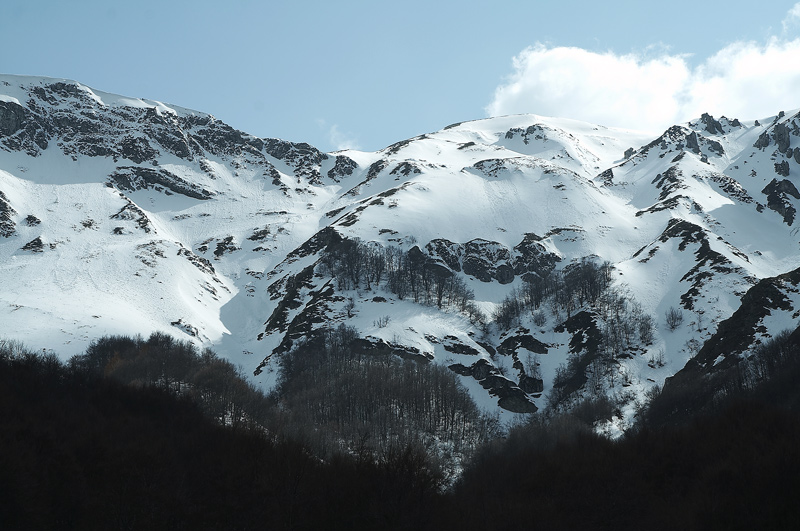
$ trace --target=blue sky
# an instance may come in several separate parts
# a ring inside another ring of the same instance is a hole
[[[239,129],[260,136],[308,142],[326,151],[349,146],[374,151],[394,142],[443,127],[454,122],[517,112],[564,116],[615,126],[659,129],[707,111],[748,119],[800,107],[800,4],[795,0],[752,1],[508,1],[497,4],[466,1],[248,1],[75,1],[5,0],[0,25],[0,72],[70,78],[100,90],[157,100],[207,112]]]

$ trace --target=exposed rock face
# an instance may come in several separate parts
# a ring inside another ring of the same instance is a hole
[[[341,155],[336,155],[334,167],[328,171],[327,176],[332,180],[338,182],[341,178],[352,175],[352,174],[357,167],[357,163],[347,156]]]
[[[215,258],[219,258],[225,254],[233,252],[241,249],[237,246],[233,236],[229,236],[217,242],[214,252]]]
[[[462,262],[462,267],[465,274],[473,276],[484,282],[490,282],[494,279],[498,280],[502,285],[512,282],[514,278],[513,268],[509,264],[511,256],[507,248],[498,243],[480,239],[475,239],[466,243],[464,249],[464,256]]]
[[[651,149],[658,147],[663,151],[669,150],[676,146],[680,150],[685,148],[699,155],[704,147],[708,150],[720,156],[724,154],[724,149],[721,143],[699,134],[684,127],[675,125],[669,128],[658,138],[641,148],[640,153],[645,155]]]
[[[44,248],[44,244],[41,238],[42,237],[38,237],[33,240],[27,243],[21,248],[22,250],[37,253],[43,252]]]
[[[116,213],[110,216],[110,219],[120,220],[121,221],[134,221],[137,227],[146,233],[149,233],[154,230],[150,221],[145,212],[128,199],[127,200],[127,204]],[[114,234],[122,234],[122,228],[120,227],[114,230]]]
[[[398,165],[390,173],[390,175],[395,175],[400,176],[407,177],[412,174],[420,174],[421,170],[419,166],[415,164],[406,161]]]
[[[529,145],[531,138],[546,141],[547,137],[545,129],[540,124],[534,124],[524,129],[522,128],[510,128],[505,134],[505,138],[510,140],[518,136],[521,137],[524,144]]]
[[[0,101],[0,133],[4,136],[11,136],[21,129],[25,123],[26,119],[26,110],[18,104],[11,102]]]
[[[277,139],[260,139],[236,130],[211,116],[198,113],[179,113],[163,106],[107,105],[100,103],[90,89],[76,83],[59,81],[26,87],[30,98],[23,106],[11,101],[0,101],[0,148],[12,151],[21,151],[36,157],[54,141],[62,152],[76,160],[79,155],[111,158],[114,162],[125,160],[137,164],[157,164],[156,160],[163,154],[168,153],[186,161],[198,161],[205,173],[214,174],[205,161],[206,155],[232,160],[235,167],[256,165],[271,169],[268,176],[276,180],[280,176],[266,156],[277,158],[292,169],[296,176],[315,184],[321,184],[320,165],[330,157],[306,143],[294,143]],[[135,170],[121,166],[117,172],[128,176],[115,175],[112,181],[119,179],[121,188],[136,186],[131,180],[138,180],[140,186],[161,185],[165,190],[198,198],[207,198],[210,192],[191,186],[174,176],[166,177],[162,171],[150,170],[146,175],[140,174],[145,168]],[[352,173],[357,164],[341,154],[327,176],[335,180]]]
[[[700,120],[706,126],[706,130],[711,134],[725,134],[721,124],[716,120],[711,115],[707,113],[703,113]]]
[[[543,276],[552,271],[560,258],[546,249],[539,236],[529,233],[524,237],[523,241],[511,250],[497,242],[480,239],[475,239],[463,244],[455,243],[445,239],[434,239],[426,245],[425,250],[429,256],[442,262],[453,271],[470,275],[483,282],[489,282],[496,280],[502,284],[507,284],[513,281],[516,276],[532,273]]]
[[[553,270],[557,263],[562,260],[559,256],[547,250],[545,246],[541,243],[542,238],[532,233],[527,233],[519,244],[514,247],[514,250],[517,254],[513,261],[513,267],[515,274],[522,276],[527,273],[533,273],[540,276],[544,276]]]
[[[516,354],[519,348],[523,348],[531,352],[541,354],[547,354],[548,350],[546,345],[527,333],[521,333],[523,334],[513,335],[507,338],[498,346],[497,350],[500,354],[507,355],[511,355]]]
[[[11,206],[6,195],[0,190],[0,236],[5,237],[9,237],[15,233],[15,223],[12,216],[17,213]]]
[[[437,257],[443,261],[450,269],[456,272],[461,272],[461,259],[463,255],[463,246],[445,239],[435,239],[428,243],[425,248],[428,254],[433,257]]]
[[[372,180],[378,176],[388,165],[388,161],[381,159],[374,163],[369,167],[367,172],[366,181]]]
[[[319,168],[323,161],[330,157],[307,143],[294,143],[278,139],[267,139],[263,141],[263,148],[267,153],[276,158],[283,161],[295,170],[296,175],[304,178],[313,184],[321,184],[321,177]],[[347,162],[343,160],[340,170],[346,171]]]
[[[760,134],[757,140],[754,144],[754,148],[763,149],[769,146],[770,142],[769,136],[766,131]]]
[[[768,207],[783,216],[785,222],[791,226],[795,216],[796,210],[787,196],[793,197],[800,200],[800,194],[792,182],[786,179],[779,181],[773,179],[761,192],[766,194],[768,199]],[[788,166],[786,161],[782,162]]]
[[[520,379],[519,386],[522,391],[529,394],[541,393],[544,389],[544,383],[542,379],[523,375]]]
[[[132,191],[144,189],[155,189],[164,192],[168,195],[175,193],[202,200],[210,199],[214,195],[209,191],[195,184],[186,181],[166,170],[160,168],[156,169],[145,167],[123,166],[109,176],[109,182],[113,183],[119,190]]]
[[[784,160],[779,163],[775,163],[774,167],[776,173],[780,176],[784,176],[784,177],[788,176],[790,172],[790,168],[787,160]]]
[[[469,367],[459,364],[450,365],[450,369],[463,376],[471,376],[493,395],[498,397],[498,405],[502,408],[515,413],[534,413],[539,409],[528,398],[525,391],[515,383],[504,376],[485,359],[480,359]],[[525,382],[527,388],[535,389],[539,386],[536,381]]]
[[[48,128],[36,123],[31,112],[27,109],[13,102],[0,102],[0,146],[12,151],[22,151],[31,156],[37,156],[41,150],[46,149],[48,145]]]
[[[597,324],[596,316],[592,312],[586,311],[580,311],[569,318],[561,325],[555,331],[567,331],[572,335],[569,345],[571,353],[576,354],[583,352],[587,352],[593,354],[599,350],[602,340],[602,334]]]
[[[789,147],[790,143],[789,128],[783,123],[777,123],[774,128],[774,136],[778,149],[781,153],[785,153]]]
[[[686,147],[696,153],[700,153],[700,148],[698,140],[698,136],[696,132],[693,131],[686,139]]]
[[[454,271],[473,276],[483,282],[490,282],[496,280],[503,284],[510,283],[514,278],[514,271],[511,265],[511,253],[507,248],[498,243],[480,239],[472,240],[464,244],[454,243],[444,239],[436,239],[426,245],[426,250],[431,257],[438,258]]]
[[[708,144],[708,150],[720,156],[724,155],[724,149],[721,143],[709,139],[705,139]]]
[[[601,180],[605,186],[609,186],[613,185],[614,174],[612,168],[607,168],[609,169],[603,171],[602,173],[597,176],[596,180]],[[627,159],[630,156],[626,156]],[[627,150],[626,153],[627,154]]]

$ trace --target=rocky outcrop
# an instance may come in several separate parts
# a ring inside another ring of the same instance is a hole
[[[502,284],[508,284],[514,280],[514,271],[510,264],[511,255],[507,248],[498,243],[480,239],[474,239],[466,243],[464,247],[464,255],[462,261],[462,270],[467,275],[473,276],[483,282],[490,282],[495,279]]]
[[[112,158],[114,162],[125,160],[136,164],[155,163],[162,153],[168,153],[186,161],[198,161],[202,169],[213,176],[201,162],[209,155],[228,160],[234,168],[250,165],[270,166],[268,155],[280,160],[292,169],[296,176],[313,184],[321,184],[320,165],[330,157],[309,144],[273,139],[261,139],[237,130],[209,115],[192,112],[178,112],[163,106],[104,104],[88,88],[73,82],[58,82],[22,86],[30,95],[24,106],[11,101],[0,101],[0,148],[37,156],[54,141],[63,153],[75,160],[80,156]],[[337,156],[337,162],[327,175],[334,180],[352,174],[357,164],[346,156]]]
[[[38,156],[40,152],[48,147],[49,134],[47,125],[39,122],[31,111],[13,102],[0,101],[0,147],[10,151],[22,151],[31,156]]]
[[[495,279],[502,284],[510,283],[514,278],[514,271],[511,265],[511,254],[508,248],[498,243],[480,239],[472,240],[464,244],[455,243],[445,239],[437,239],[428,243],[425,248],[428,255],[435,259],[439,259],[452,270],[472,276],[483,282],[491,282]]]
[[[342,178],[352,175],[354,171],[358,166],[356,162],[347,156],[341,155],[336,155],[334,167],[327,172],[327,177],[338,183]]]
[[[535,274],[541,276],[545,276],[554,269],[556,264],[562,260],[558,255],[549,251],[542,243],[542,238],[533,233],[527,233],[519,244],[514,247],[515,255],[513,261],[513,269],[516,275],[522,276],[529,273]]]
[[[130,192],[145,189],[153,189],[169,195],[174,193],[201,200],[206,200],[212,197],[213,193],[194,183],[190,183],[166,170],[159,168],[155,169],[146,167],[123,166],[109,176],[109,182],[119,189]]]
[[[783,216],[784,222],[791,226],[795,218],[796,210],[789,197],[800,199],[800,194],[792,182],[786,179],[780,181],[773,179],[762,191],[767,197],[768,202],[766,206]],[[782,163],[788,165],[785,160]]]
[[[788,128],[785,123],[777,123],[774,127],[774,138],[780,152],[785,154],[790,145],[790,132]]]
[[[459,364],[450,365],[449,368],[460,375],[471,377],[478,381],[484,389],[488,390],[491,395],[498,397],[498,405],[502,408],[515,413],[533,413],[538,410],[537,406],[527,397],[526,392],[515,383],[504,376],[488,360],[480,359],[469,367]],[[525,382],[526,387],[534,389],[538,387],[537,382]]]
[[[12,216],[16,214],[16,211],[12,208],[6,195],[0,190],[0,237],[11,237],[15,232],[16,225]]]
[[[790,150],[791,139],[790,138],[791,134],[797,135],[798,125],[794,121],[787,123],[776,123],[772,129],[772,135],[767,131],[762,132],[754,144],[754,148],[763,149],[771,145],[771,140],[774,140],[779,152],[786,155],[787,159],[792,157]]]
[[[218,259],[224,255],[240,250],[240,247],[238,247],[233,236],[227,236],[217,242],[214,252],[215,259]]]
[[[310,183],[317,185],[321,184],[320,166],[324,160],[328,160],[328,156],[312,146],[306,143],[294,143],[278,139],[267,139],[263,141],[264,150],[270,155],[284,162],[288,165],[293,168],[297,176],[304,178]],[[346,171],[347,162],[343,160],[340,167],[340,171]]]
[[[700,154],[700,149],[697,132],[692,131],[692,133],[686,137],[686,147],[696,153]]]
[[[518,386],[524,392],[529,394],[533,394],[542,393],[544,389],[544,383],[542,379],[529,376],[523,375],[520,379]]]
[[[497,348],[498,353],[505,355],[512,355],[517,353],[519,348],[522,348],[534,353],[541,354],[547,354],[548,350],[547,345],[534,338],[534,337],[524,332],[519,334],[510,336],[503,341]]]
[[[27,110],[21,106],[12,102],[0,101],[0,135],[8,137],[13,135],[23,128],[26,122],[27,115]]]
[[[532,138],[538,140],[547,141],[547,137],[545,129],[540,124],[534,124],[524,129],[522,128],[510,128],[505,134],[505,139],[513,139],[520,136],[524,144],[529,144]]]
[[[523,241],[511,250],[500,243],[481,239],[475,239],[462,244],[443,239],[432,240],[425,247],[426,253],[432,258],[439,261],[455,272],[462,272],[484,282],[496,281],[502,284],[507,284],[513,281],[515,277],[531,273],[545,275],[553,270],[560,258],[548,250],[541,242],[542,238],[532,233],[525,235]]]
[[[705,126],[706,131],[712,134],[724,134],[724,131],[720,122],[714,119],[714,117],[707,113],[702,113],[700,120]]]
[[[127,204],[116,213],[110,216],[110,219],[125,221],[133,221],[137,227],[146,233],[150,233],[154,229],[149,219],[144,211],[133,203],[133,202],[126,198]],[[114,229],[114,233],[119,235],[124,233],[120,226],[119,228]]]
[[[643,147],[640,151],[641,154],[647,154],[649,150],[657,147],[664,151],[675,149],[681,150],[687,149],[699,155],[704,155],[702,152],[703,148],[710,152],[720,156],[724,155],[724,149],[721,143],[690,130],[684,127],[675,125],[671,127],[658,138]]]
[[[27,243],[21,248],[23,251],[27,251],[35,253],[42,253],[44,249],[44,244],[41,238],[42,237],[38,237],[33,240]]]
[[[787,177],[790,172],[790,168],[789,164],[787,160],[784,160],[779,163],[775,163],[774,166],[775,173],[780,176]]]
[[[762,150],[770,145],[770,137],[766,131],[761,133],[756,141],[753,146],[758,149],[762,149]]]
[[[410,162],[405,161],[397,165],[389,174],[392,175],[407,177],[413,174],[420,174],[421,170],[418,165]]]

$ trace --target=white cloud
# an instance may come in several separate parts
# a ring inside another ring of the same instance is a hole
[[[694,117],[705,111],[718,114],[725,114],[730,117],[737,116],[747,119],[773,115],[782,110],[786,111],[800,107],[800,60],[800,39],[782,41],[774,38],[764,45],[749,43],[735,43],[726,47],[707,60],[695,70],[687,90],[691,97],[684,107],[683,117]]]
[[[794,27],[800,25],[800,2],[798,2],[789,10],[786,16],[782,22],[783,29],[784,33],[788,32]]]
[[[524,113],[573,118],[604,125],[640,129],[655,132],[699,116],[704,112],[744,119],[760,118],[800,107],[800,38],[785,41],[774,37],[765,43],[739,42],[728,45],[696,67],[691,67],[686,56],[663,54],[654,57],[632,54],[597,53],[578,48],[550,47],[538,44],[523,51],[513,59],[513,73],[506,82],[496,89],[493,100],[485,109],[489,116]],[[800,22],[800,2],[792,8],[786,18]]]
[[[321,129],[327,129],[328,140],[334,151],[349,149],[360,150],[360,145],[357,139],[353,134],[341,131],[336,123],[329,125],[325,120],[321,119],[317,121]]]
[[[681,94],[692,74],[683,57],[666,55],[652,59],[644,59],[635,55],[600,54],[577,48],[556,47],[550,48],[538,44],[525,50],[513,59],[514,73],[507,83],[497,88],[492,103],[485,109],[490,116],[530,112],[554,116],[574,118],[610,126],[656,128],[673,120],[679,114]]]

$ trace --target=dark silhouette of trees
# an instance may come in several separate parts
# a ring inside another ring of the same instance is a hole
[[[579,307],[593,307],[608,290],[611,284],[611,275],[612,265],[608,262],[597,263],[588,257],[567,266],[561,270],[554,270],[542,275],[529,275],[525,277],[522,288],[513,290],[500,304],[492,317],[501,329],[509,329],[520,325],[520,319],[526,310],[536,315],[544,304],[548,304],[553,312],[565,312],[568,319]]]
[[[445,367],[424,361],[406,359],[366,348],[353,328],[341,324],[338,328],[323,330],[318,336],[298,345],[280,358],[280,383],[273,396],[281,405],[281,426],[291,437],[305,441],[320,455],[326,456],[336,452],[348,452],[378,456],[411,445],[424,447],[432,463],[444,476],[451,475],[455,466],[479,446],[498,433],[496,420],[481,413],[455,374]]]
[[[796,385],[800,378],[800,328],[794,331],[785,330],[764,341],[744,356],[728,359],[719,369],[706,372],[685,369],[667,385],[652,392],[639,414],[641,425],[656,426],[680,424],[699,415],[717,412],[726,407],[733,401],[748,398],[781,405],[800,412],[800,388]]]
[[[19,346],[0,341],[0,520],[3,529],[74,529],[78,530],[133,529],[253,530],[270,529],[432,529],[433,511],[440,504],[439,477],[420,445],[397,446],[367,460],[340,453],[323,462],[302,445],[280,438],[267,438],[262,430],[225,426],[211,421],[195,403],[162,385],[125,385],[86,367],[95,359],[83,358],[87,365],[62,364],[56,356],[36,355]],[[136,339],[98,341],[98,345],[130,346]]]
[[[795,443],[800,433],[800,415],[761,403],[737,402],[714,414],[679,426],[640,430],[614,442],[593,433],[585,423],[570,415],[544,420],[539,418],[512,431],[506,440],[488,447],[469,464],[452,492],[453,505],[447,521],[459,529],[613,529],[617,530],[636,529],[791,529],[797,522],[796,496],[800,494],[800,447]]]
[[[612,265],[608,262],[598,263],[588,257],[568,265],[561,270],[554,270],[544,275],[530,275],[525,278],[521,288],[513,290],[497,307],[492,317],[499,330],[509,330],[523,324],[523,319],[529,311],[531,320],[537,326],[543,326],[547,320],[545,308],[557,319],[555,330],[577,332],[586,337],[583,344],[573,346],[568,361],[557,368],[548,398],[548,407],[555,408],[572,405],[583,397],[581,391],[588,382],[587,392],[591,395],[603,395],[608,387],[615,387],[619,380],[626,384],[628,376],[620,370],[620,359],[641,346],[652,344],[654,337],[655,321],[630,294],[611,285]]]
[[[69,364],[75,370],[86,371],[127,384],[143,387],[155,387],[196,401],[207,415],[218,422],[229,425],[244,425],[252,423],[265,428],[271,421],[272,407],[269,399],[256,389],[232,363],[217,356],[213,351],[206,349],[201,352],[192,343],[177,340],[168,334],[155,332],[146,339],[140,337],[108,336],[92,341],[84,354],[73,357]]]
[[[796,525],[800,480],[800,410],[796,332],[780,334],[750,354],[735,385],[715,389],[716,406],[669,424],[644,423],[615,442],[594,434],[590,425],[613,405],[598,399],[582,403],[570,414],[533,417],[511,429],[505,439],[493,439],[464,464],[463,475],[444,493],[442,472],[424,439],[370,448],[377,431],[365,433],[344,451],[315,455],[312,448],[243,424],[222,427],[189,398],[188,385],[138,370],[156,383],[127,385],[102,374],[119,352],[103,353],[102,345],[124,348],[176,348],[166,339],[104,338],[96,342],[93,354],[65,365],[54,355],[35,354],[16,342],[0,341],[0,517],[3,529],[373,529],[688,529],[793,529]],[[393,399],[389,387],[375,389],[370,397],[408,418],[417,409],[433,431],[449,430],[458,438],[461,410],[447,405],[457,398],[436,372],[424,374],[429,366],[402,361],[399,370],[414,375],[403,384],[425,386],[426,400],[455,418],[426,412],[427,403]],[[347,361],[340,370],[322,359],[327,371],[315,372],[319,359],[285,357],[295,375],[336,376],[336,384],[348,385],[345,371],[357,369],[364,373],[395,362],[391,357],[352,349],[358,338],[345,327],[326,331],[319,357]],[[309,415],[339,408],[358,419],[368,406],[342,398],[334,405],[308,400]],[[304,390],[298,381],[281,383],[299,388],[286,394],[285,412]],[[309,424],[308,430],[328,430],[328,424]],[[357,385],[344,388],[342,395],[363,389]]]
[[[410,298],[417,303],[437,307],[443,310],[463,312],[473,321],[477,323],[483,320],[483,315],[472,301],[474,294],[469,288],[463,278],[426,255],[417,247],[404,251],[392,246],[384,247],[376,243],[364,243],[356,239],[346,239],[327,248],[321,258],[321,272],[332,276],[340,290],[367,289],[384,289],[401,299]]]
[[[671,307],[665,312],[665,321],[667,326],[669,330],[673,331],[677,329],[683,322],[684,318],[683,313],[679,308]]]

